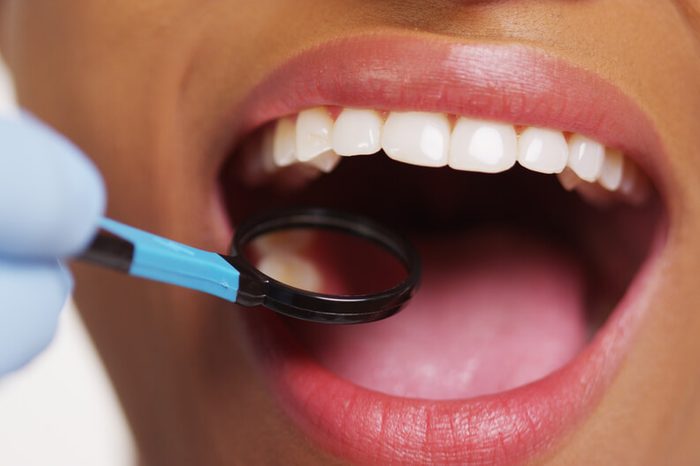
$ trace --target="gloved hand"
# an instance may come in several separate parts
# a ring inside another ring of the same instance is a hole
[[[96,169],[80,151],[67,140],[28,114],[22,114],[16,118],[0,120],[0,375],[21,367],[47,346],[54,334],[59,313],[72,289],[72,278],[60,260],[80,251],[87,246],[96,230],[98,221],[104,210],[105,194],[102,181]]]

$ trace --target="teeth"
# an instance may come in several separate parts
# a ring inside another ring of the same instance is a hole
[[[552,130],[532,127],[525,130],[520,136],[519,145],[518,162],[524,167],[530,170],[547,174],[561,173],[567,165],[568,159],[568,146],[566,140],[561,132]]]
[[[287,230],[275,232],[260,236],[251,244],[260,259],[255,267],[263,273],[276,280],[300,289],[312,291],[321,291],[322,277],[317,267],[311,262],[304,258],[304,253],[312,247],[316,239],[315,231],[305,229]]]
[[[515,164],[517,153],[517,137],[514,127],[508,124],[494,123],[465,118],[459,118],[452,133],[450,147],[449,166],[454,169],[488,173],[496,173],[508,170]]]
[[[321,172],[330,173],[340,161],[340,157],[331,150],[329,141],[333,122],[324,108],[302,111],[296,118],[286,117],[279,119],[273,129],[263,131],[262,141],[259,145],[251,144],[244,148],[242,156],[245,160],[242,178],[250,185],[258,185],[270,180],[282,168],[286,168],[283,174],[275,178],[285,190],[296,189],[306,184],[319,176]],[[257,152],[253,158],[250,154],[251,150]]]
[[[601,174],[605,157],[605,150],[604,146],[597,142],[580,135],[576,134],[570,138],[569,145],[569,150],[568,167],[582,179],[589,182],[593,182],[597,181]]]
[[[605,155],[600,177],[599,182],[603,187],[610,191],[614,191],[618,190],[622,182],[624,159],[622,153],[616,150],[608,150]]]
[[[344,109],[337,118],[333,129],[332,148],[337,154],[342,156],[365,155],[375,154],[381,150],[381,136],[384,123],[381,115],[377,112],[372,110]]]
[[[382,146],[385,153],[391,158],[398,161],[410,164],[431,167],[441,167],[447,165],[450,133],[450,125],[447,116],[442,114],[419,112],[394,112],[389,115],[385,123],[382,139]]]
[[[409,164],[431,167],[449,166],[454,169],[475,172],[496,173],[508,170],[517,162],[526,169],[547,174],[556,174],[563,187],[569,191],[575,191],[594,204],[607,204],[616,199],[642,204],[651,194],[650,182],[634,163],[617,150],[607,149],[598,142],[579,134],[572,134],[568,142],[563,132],[539,127],[526,127],[518,137],[514,125],[460,117],[456,121],[453,129],[447,114],[420,112],[390,112],[385,122],[381,113],[376,110],[343,108],[334,121],[326,108],[319,107],[302,111],[295,117],[280,118],[274,127],[263,130],[260,140],[242,148],[244,163],[241,175],[253,185],[268,181],[282,168],[290,166],[278,180],[287,180],[291,187],[302,186],[322,174],[332,172],[343,157],[374,154],[382,150],[392,159]]]
[[[282,230],[262,235],[255,239],[251,244],[258,255],[263,256],[282,253],[296,253],[311,247],[316,238],[316,231],[309,229],[292,229],[290,230]]]
[[[315,265],[298,254],[291,252],[276,252],[266,255],[264,255],[258,263],[257,268],[264,274],[278,281],[299,289],[316,292],[320,292],[322,282],[320,273]]]
[[[273,143],[273,159],[276,166],[281,167],[289,166],[296,161],[296,125],[294,120],[290,117],[286,117],[279,120],[276,125]]]
[[[311,160],[324,153],[332,150],[331,139],[332,139],[333,121],[325,108],[315,108],[299,112],[296,123],[296,156],[299,161],[306,162]]]

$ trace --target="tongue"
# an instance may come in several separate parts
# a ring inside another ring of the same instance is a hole
[[[546,243],[499,230],[423,241],[418,244],[423,262],[423,285],[407,308],[394,317],[380,322],[355,326],[328,326],[290,321],[290,326],[313,355],[331,371],[359,385],[392,395],[432,399],[465,398],[507,390],[542,378],[571,360],[585,344],[587,332],[584,305],[584,282],[581,271],[570,257]]]

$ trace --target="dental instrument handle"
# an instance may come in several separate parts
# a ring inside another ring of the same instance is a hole
[[[238,295],[240,273],[219,254],[198,249],[143,231],[104,217],[100,222],[101,230],[88,248],[79,258],[84,261],[117,270],[130,275],[201,291],[235,303]]]

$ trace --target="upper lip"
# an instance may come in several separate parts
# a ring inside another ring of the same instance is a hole
[[[649,118],[614,85],[587,71],[533,48],[520,45],[465,44],[436,38],[399,35],[374,35],[337,40],[303,52],[273,72],[250,95],[237,110],[234,125],[237,139],[268,121],[317,105],[371,108],[382,110],[416,110],[440,112],[580,133],[623,152],[641,166],[664,198],[669,178],[661,140]],[[627,294],[589,346],[571,364],[540,381],[510,391],[469,400],[435,401],[401,399],[362,389],[337,378],[313,362],[298,357],[293,345],[275,325],[252,325],[250,330],[258,336],[254,344],[282,395],[286,407],[314,437],[335,452],[365,462],[512,464],[540,454],[591,411],[616,372],[637,323],[647,307],[643,297],[655,282],[663,238],[659,237],[649,258],[630,287]]]

